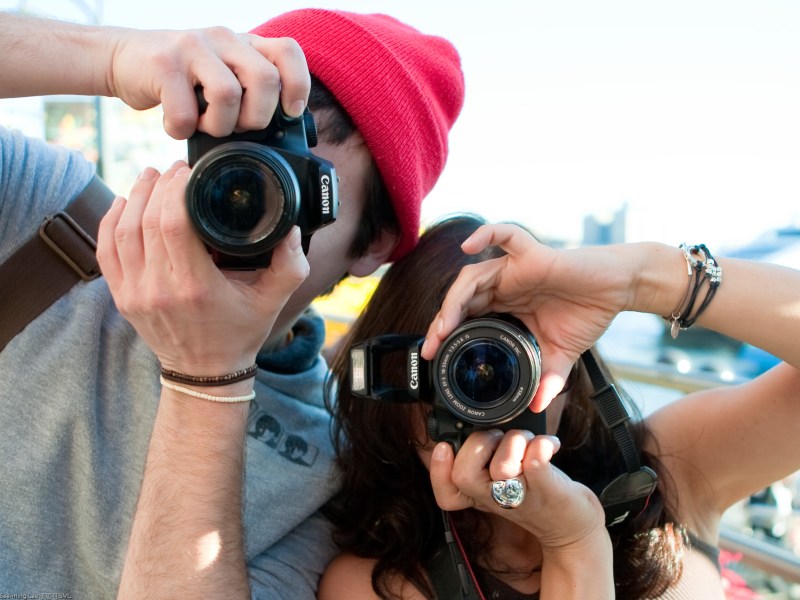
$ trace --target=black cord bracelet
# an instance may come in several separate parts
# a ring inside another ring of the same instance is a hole
[[[679,246],[683,251],[687,266],[688,286],[679,304],[669,317],[663,317],[670,325],[671,338],[676,339],[680,331],[690,328],[705,311],[713,299],[722,281],[722,269],[705,244],[699,244],[691,246],[683,243]],[[695,306],[700,296],[700,291],[707,281],[708,288],[703,298],[695,310]]]
[[[708,307],[721,283],[722,279],[722,270],[705,244],[700,244],[694,247],[698,252],[702,252],[705,257],[702,269],[704,277],[703,282],[708,281],[709,287],[703,300],[693,315],[691,313],[691,307],[686,311],[685,315],[680,321],[681,329],[687,329],[692,326]]]

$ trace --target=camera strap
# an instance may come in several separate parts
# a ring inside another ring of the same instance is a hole
[[[444,537],[448,550],[450,561],[446,561],[447,555],[442,555],[430,566],[429,575],[436,590],[437,597],[443,600],[447,599],[474,600],[486,600],[480,587],[469,560],[458,536],[457,530],[451,514],[447,511],[442,510]]]
[[[110,206],[115,195],[96,174],[85,189],[64,210],[51,213],[44,218],[37,232],[32,236],[0,265],[0,306],[3,314],[0,320],[0,351],[23,329],[79,281],[89,281],[100,276],[100,270],[95,255],[97,234],[100,222]]]
[[[629,427],[630,417],[615,386],[607,380],[591,350],[586,350],[581,357],[589,375],[594,391],[591,397],[605,425],[611,432],[620,450],[626,469],[626,473],[621,474],[604,488],[599,497],[606,513],[606,526],[610,527],[620,524],[630,517],[638,515],[646,507],[650,497],[657,485],[657,474],[648,467],[642,466],[639,451]]]

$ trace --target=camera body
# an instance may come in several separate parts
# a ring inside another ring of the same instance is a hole
[[[432,401],[427,432],[434,441],[449,441],[457,452],[467,435],[477,429],[527,429],[538,435],[546,432],[545,412],[534,413],[528,408],[538,387],[541,375],[541,360],[538,345],[534,337],[521,322],[509,315],[495,314],[465,321],[448,336],[432,361],[423,360],[419,352],[425,337],[393,334],[372,338],[350,348],[350,389],[353,394],[381,401],[405,402]],[[405,352],[405,376],[401,380],[386,368],[387,357],[399,351]]]
[[[220,269],[250,270],[269,266],[273,249],[296,224],[301,229],[303,250],[307,253],[312,233],[335,221],[338,208],[338,183],[333,163],[313,155],[308,149],[317,145],[316,126],[312,115],[307,108],[301,117],[291,118],[286,116],[279,105],[269,125],[264,130],[235,133],[221,139],[199,131],[188,140],[188,160],[192,170],[187,187],[186,200],[189,218]]]

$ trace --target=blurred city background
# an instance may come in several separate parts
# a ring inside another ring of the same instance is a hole
[[[455,211],[477,212],[492,221],[521,221],[549,244],[566,247],[650,239],[671,244],[704,242],[718,255],[733,255],[800,268],[800,110],[800,4],[792,1],[680,0],[670,3],[514,0],[485,3],[318,1],[312,6],[392,14],[424,31],[451,38],[461,53],[468,93],[463,112],[452,133],[449,166],[423,207],[423,226]],[[186,155],[186,143],[169,138],[162,129],[160,109],[135,112],[113,98],[50,97],[0,100],[0,124],[81,150],[95,164],[111,187],[124,195],[145,165],[163,169]],[[774,358],[755,348],[697,328],[672,340],[660,318],[628,313],[618,318],[600,344],[645,414],[691,389],[752,378],[776,363]],[[794,475],[741,503],[727,514],[726,567],[732,585],[728,598],[800,598],[800,480]],[[280,12],[308,5],[290,0],[258,8],[246,0],[227,0],[225,6],[121,0],[0,1],[0,8],[79,22],[150,28],[179,28],[221,25],[243,32]],[[327,318],[329,344],[336,342],[373,290],[380,273],[371,278],[347,280],[316,305]]]

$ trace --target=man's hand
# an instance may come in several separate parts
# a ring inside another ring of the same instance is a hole
[[[164,127],[168,134],[177,139],[188,138],[197,128],[218,138],[237,130],[257,130],[267,127],[280,98],[284,111],[291,116],[300,116],[306,106],[310,85],[310,78],[304,54],[297,43],[289,38],[267,39],[251,34],[237,34],[223,27],[182,31],[157,31],[117,30],[107,71],[109,93],[121,99],[135,109],[145,109],[161,104],[164,111]],[[194,88],[198,85],[202,87],[208,107],[204,114],[199,114]]]
[[[299,230],[295,229],[277,245],[269,268],[247,273],[221,272],[216,266],[190,224],[184,200],[190,169],[181,161],[161,176],[154,169],[147,169],[134,185],[128,200],[118,198],[101,223],[98,236],[98,260],[118,308],[158,357],[163,367],[185,373],[214,376],[231,372],[251,365],[286,301],[308,275],[309,266],[301,247]]]
[[[251,34],[237,34],[223,27],[186,30],[143,30],[119,27],[82,25],[56,20],[17,15],[0,11],[0,54],[4,59],[3,76],[0,80],[0,98],[61,94],[116,96],[138,111],[163,104],[165,131],[175,139],[186,139],[198,129],[217,137],[228,135],[236,130],[258,130],[267,127],[279,100],[287,116],[301,116],[306,105],[310,88],[310,77],[304,54],[297,43],[290,38],[270,39]],[[209,108],[200,115],[195,89],[202,87]]]

